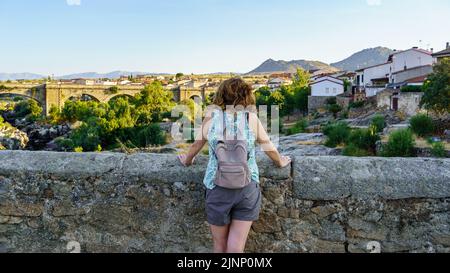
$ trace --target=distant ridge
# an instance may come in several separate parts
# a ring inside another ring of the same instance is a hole
[[[27,79],[31,80],[38,79],[46,78],[47,76],[31,73],[0,73],[0,79],[1,81],[12,80]]]
[[[323,62],[307,60],[295,60],[289,61],[268,59],[259,66],[246,74],[267,74],[281,72],[295,72],[298,68],[302,68],[306,70],[323,70],[327,72],[336,72],[340,70],[348,71],[352,71],[386,62],[388,58],[394,51],[386,47],[378,47],[365,49],[354,54],[343,60],[329,65]],[[54,77],[57,79],[73,79],[77,78],[96,79],[103,78],[116,79],[122,76],[153,75],[166,75],[171,73],[157,73],[122,71],[114,71],[107,73],[87,72]],[[42,75],[30,73],[0,73],[0,81],[11,80],[26,79],[30,80],[46,78],[46,75]],[[215,73],[208,73],[204,75],[234,74],[239,75],[241,73],[225,72],[217,72]]]
[[[143,75],[164,75],[169,73],[154,73],[142,72],[120,71],[111,71],[113,72],[105,73],[89,72],[72,74],[59,76],[55,76],[55,79],[75,79],[79,78],[92,79],[99,79],[103,78],[114,79],[120,78],[122,76],[127,76],[134,75],[132,76]],[[13,80],[22,80],[20,79],[28,80],[32,80],[46,78],[49,76],[30,73],[0,73],[0,81]]]
[[[360,51],[341,61],[331,64],[331,66],[336,67],[342,70],[348,71],[352,71],[379,64],[386,62],[388,58],[394,51],[388,48],[384,47],[374,47],[376,48],[371,48]]]
[[[151,73],[143,72],[117,71],[112,71],[114,72],[104,73],[90,72],[71,74],[62,76],[54,77],[57,79],[74,79],[78,78],[93,79],[98,79],[103,78],[114,79],[119,78],[123,76],[127,76],[134,75],[132,76],[152,74]]]
[[[340,70],[327,64],[319,61],[299,60],[286,61],[282,60],[276,61],[272,59],[268,59],[255,69],[249,72],[248,74],[260,74],[280,72],[295,72],[299,68],[307,70],[325,70],[333,72]]]

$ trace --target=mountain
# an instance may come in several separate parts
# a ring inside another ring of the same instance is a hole
[[[0,81],[12,80],[25,79],[39,79],[46,78],[46,76],[37,74],[29,73],[0,73]]]
[[[394,51],[388,48],[384,47],[377,47],[375,48],[371,48],[362,50],[339,62],[333,63],[332,62],[331,66],[336,67],[342,70],[352,71],[371,66],[384,63],[388,60],[389,55],[393,53]]]
[[[132,76],[141,75],[163,75],[163,73],[153,73],[141,72],[119,71],[112,71],[114,72],[105,73],[89,72],[72,74],[68,75],[58,76],[54,77],[57,79],[75,79],[79,78],[94,79],[103,78],[116,79],[122,76],[127,76],[134,75]],[[37,74],[29,73],[0,73],[0,81],[13,80],[17,80],[21,79],[30,80],[38,79],[47,78],[47,76]]]
[[[317,70],[317,69],[330,71],[331,72],[339,70],[327,64],[319,61],[298,60],[286,61],[282,60],[276,61],[272,59],[268,59],[263,63],[255,69],[247,74],[260,74],[280,72],[295,72],[298,68],[302,68],[306,70]]]
[[[122,76],[127,76],[134,75],[132,76],[141,75],[146,75],[151,73],[144,72],[140,72],[120,71],[112,71],[114,72],[105,73],[89,72],[72,74],[55,77],[58,79],[72,79],[81,78],[90,79],[107,78],[112,79],[119,78]]]

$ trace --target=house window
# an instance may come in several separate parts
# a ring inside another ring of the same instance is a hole
[[[329,88],[326,88],[326,94],[329,94],[330,90]]]
[[[337,89],[335,88],[333,88],[333,93],[336,94],[337,93]]]

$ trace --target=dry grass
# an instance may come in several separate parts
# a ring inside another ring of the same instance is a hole
[[[179,143],[174,146],[178,149],[188,149],[190,145],[189,143]]]
[[[308,141],[300,141],[295,144],[300,145],[320,145],[324,144],[322,142]]]
[[[192,144],[186,143],[180,143],[175,146],[175,147],[181,151],[176,152],[178,153],[176,154],[183,154],[187,153],[191,145]],[[210,154],[209,153],[209,150],[207,145],[205,145],[202,149],[199,154],[206,155]]]
[[[419,148],[432,148],[432,145],[429,144],[426,139],[416,137],[415,142],[415,146]],[[443,143],[446,150],[450,150],[450,143],[448,143],[444,141]]]
[[[422,138],[418,137],[415,137],[415,147],[420,148],[432,148],[432,145],[428,143],[427,139]],[[387,135],[383,135],[381,139],[382,143],[384,144],[388,142],[389,136]],[[450,150],[450,143],[443,141],[444,146],[446,150]]]

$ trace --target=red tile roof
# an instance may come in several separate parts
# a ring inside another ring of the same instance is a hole
[[[418,77],[412,78],[405,81],[407,83],[422,83],[426,81],[427,77],[428,76],[420,76]]]

